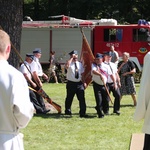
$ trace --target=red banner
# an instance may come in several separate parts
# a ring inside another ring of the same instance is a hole
[[[92,80],[91,71],[91,66],[94,60],[94,56],[91,49],[85,36],[83,34],[83,38],[82,47],[81,55],[80,59],[85,69],[85,70],[83,74],[83,79],[87,85],[87,87]]]

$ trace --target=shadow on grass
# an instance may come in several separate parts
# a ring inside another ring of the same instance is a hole
[[[134,105],[130,104],[123,104],[125,105],[120,105],[120,107],[136,107]]]
[[[130,104],[121,104],[120,107],[136,107],[134,105]],[[95,109],[95,106],[87,106],[87,108],[90,108]],[[109,108],[113,108],[113,105],[110,105]]]
[[[71,115],[66,115],[62,113],[63,114],[53,113],[50,113],[46,114],[34,114],[34,117],[39,117],[47,119],[55,119],[53,118],[58,119],[67,118],[65,119],[74,118],[80,118],[78,113],[74,113]],[[83,119],[89,119],[97,117],[95,114],[92,113],[88,114],[90,113],[86,114],[89,115],[85,118]]]

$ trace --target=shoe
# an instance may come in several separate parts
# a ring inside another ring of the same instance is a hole
[[[44,109],[43,114],[46,114],[51,110],[49,109],[46,110],[45,111]]]
[[[71,111],[65,111],[65,115],[72,115]]]
[[[51,110],[49,109],[47,110],[45,110],[41,112],[36,112],[36,114],[46,114]]]
[[[98,115],[98,118],[104,118],[104,115]]]
[[[112,113],[116,113],[114,114],[120,115],[120,111],[115,111]]]
[[[86,114],[82,114],[84,115],[80,115],[80,118],[86,118],[90,117]]]

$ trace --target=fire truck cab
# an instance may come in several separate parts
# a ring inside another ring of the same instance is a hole
[[[130,53],[130,60],[132,60],[135,64],[137,69],[140,71],[142,70],[143,60],[143,59],[145,55],[150,49],[150,37],[149,33],[150,27],[149,25],[145,25],[141,26],[137,24],[138,25],[135,24],[131,25],[127,25],[107,26],[95,26],[93,34],[93,46],[94,54],[98,53],[103,53],[110,50],[110,45],[114,45],[115,49],[118,53],[119,53],[120,59],[124,51]]]

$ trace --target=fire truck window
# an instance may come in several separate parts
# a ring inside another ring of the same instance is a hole
[[[148,38],[147,33],[147,29],[141,28],[139,29],[133,29],[133,42],[147,41],[147,36]]]
[[[116,40],[120,42],[122,41],[123,31],[123,29],[117,29],[116,34]]]
[[[104,29],[104,41],[107,42],[109,41],[109,29]]]
[[[104,29],[104,41],[107,42],[117,42],[120,41],[118,42],[122,41],[123,30],[121,29],[117,29],[111,28],[113,29]]]

